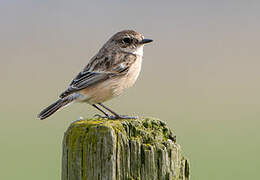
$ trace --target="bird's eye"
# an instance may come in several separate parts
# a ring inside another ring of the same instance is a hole
[[[123,38],[123,42],[127,44],[130,44],[132,41],[132,39],[127,37],[125,38]]]

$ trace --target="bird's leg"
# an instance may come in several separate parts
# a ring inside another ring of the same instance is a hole
[[[108,118],[110,117],[108,113],[107,113],[95,104],[91,105],[100,111]],[[97,114],[98,115],[94,115],[102,118],[103,118],[103,117]]]
[[[105,116],[100,116],[102,115],[96,114],[95,116],[100,118],[104,118],[113,119],[111,120],[117,119],[116,116],[112,116],[110,115],[105,111],[99,107],[95,104],[93,104],[93,106],[103,113]]]
[[[110,112],[117,117],[121,116],[115,112],[111,109],[107,107],[101,103],[98,103],[98,104]]]
[[[133,117],[122,115],[120,115],[115,112],[106,106],[101,103],[98,103],[98,104],[110,112],[115,116],[111,117],[107,117],[110,119],[137,119],[137,117]]]

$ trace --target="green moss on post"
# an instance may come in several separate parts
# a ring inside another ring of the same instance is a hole
[[[111,120],[96,118],[73,122],[64,135],[63,146],[62,169],[62,180],[138,180],[190,180],[189,164],[187,159],[183,157],[181,150],[180,145],[176,144],[176,137],[163,121],[152,118],[148,118],[133,120]]]

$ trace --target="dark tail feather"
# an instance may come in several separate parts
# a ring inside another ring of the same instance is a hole
[[[54,103],[49,106],[41,111],[38,116],[39,119],[42,120],[50,116],[62,107],[66,105],[71,102],[72,102],[73,99],[69,98],[63,98],[65,99],[60,99],[58,100]]]

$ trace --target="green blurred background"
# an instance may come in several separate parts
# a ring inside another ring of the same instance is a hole
[[[177,141],[181,144],[185,154],[191,160],[192,180],[209,180],[231,179],[242,180],[259,178],[260,158],[259,108],[260,96],[260,49],[260,2],[251,0],[187,1],[137,1],[115,0],[111,1],[27,0],[1,0],[0,5],[0,35],[1,63],[0,69],[1,91],[0,107],[1,111],[0,142],[0,179],[12,180],[19,179],[35,179],[39,180],[60,179],[61,163],[61,146],[63,134],[71,122],[80,116],[91,117],[98,112],[86,104],[76,104],[57,113],[45,121],[36,120],[36,116],[41,109],[53,102],[73,78],[111,35],[123,29],[133,29],[142,33],[148,38],[153,38],[154,42],[145,48],[142,72],[135,86],[120,97],[105,103],[123,114],[156,117],[166,121],[177,134]]]

